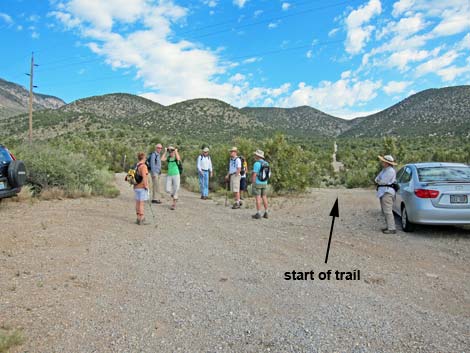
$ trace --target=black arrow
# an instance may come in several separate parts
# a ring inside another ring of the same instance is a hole
[[[330,233],[327,250],[326,254],[325,263],[326,264],[328,260],[328,258],[330,247],[332,236],[333,231],[334,227],[334,222],[336,217],[339,217],[339,213],[338,198],[337,198],[333,207],[331,211],[329,216],[331,216],[333,217],[331,227]]]

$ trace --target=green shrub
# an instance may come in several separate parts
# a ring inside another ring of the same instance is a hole
[[[64,190],[65,196],[70,197],[74,197],[94,195],[113,197],[117,196],[119,192],[113,184],[114,179],[114,175],[94,161],[82,153],[70,152],[66,148],[47,144],[35,144],[32,148],[28,145],[23,145],[17,148],[16,153],[18,157],[24,161],[28,172],[28,181],[35,188],[36,192],[50,188],[58,188]]]

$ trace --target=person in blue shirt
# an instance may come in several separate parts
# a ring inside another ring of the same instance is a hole
[[[267,162],[265,160],[264,152],[260,150],[256,150],[254,153],[254,157],[255,161],[253,168],[252,177],[252,192],[255,197],[256,203],[256,207],[257,213],[251,217],[255,219],[259,219],[262,217],[268,219],[268,211],[267,188],[268,181],[262,181],[259,179],[259,175],[262,165]],[[261,207],[261,200],[263,201],[264,211],[263,217],[260,212]]]
[[[152,203],[156,204],[160,204],[161,202],[158,197],[160,194],[160,186],[161,164],[161,156],[162,146],[159,142],[155,147],[155,151],[151,153],[150,162],[150,171],[152,182]]]

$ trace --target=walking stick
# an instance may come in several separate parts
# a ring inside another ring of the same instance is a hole
[[[229,182],[225,181],[225,192],[226,190],[225,195],[225,207],[227,207],[228,201],[228,183]]]
[[[152,206],[151,200],[149,195],[148,200],[148,204],[150,209],[151,215],[152,213],[153,222],[155,226],[156,229],[157,225],[154,212]],[[148,195],[149,193],[150,194],[149,189],[148,191],[147,189]]]

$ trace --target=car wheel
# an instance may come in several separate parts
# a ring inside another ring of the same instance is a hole
[[[8,167],[8,179],[11,186],[15,188],[20,187],[24,185],[26,181],[26,169],[24,164],[22,161],[14,160],[15,161],[11,161]]]
[[[401,223],[402,227],[405,232],[412,232],[414,229],[414,224],[409,221],[408,216],[408,214],[405,205],[403,205],[401,211]]]

